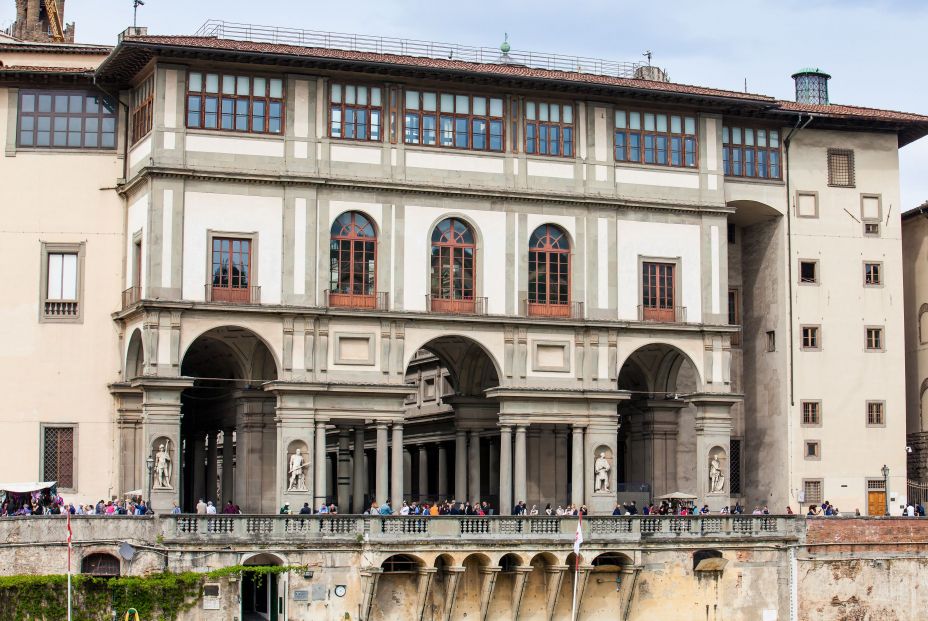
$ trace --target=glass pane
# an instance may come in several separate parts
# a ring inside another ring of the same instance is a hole
[[[74,113],[82,113],[83,95],[71,95],[69,98],[69,112]]]
[[[77,296],[77,255],[72,253],[63,255],[62,266],[61,299],[74,300]]]
[[[231,95],[235,93],[235,76],[225,75],[222,78],[222,93],[224,94]]]
[[[367,106],[368,104],[368,90],[366,86],[359,86],[357,89],[357,101],[358,105]]]
[[[538,103],[539,115],[539,121],[549,121],[550,117],[549,112],[549,105],[546,103]]]
[[[253,85],[252,92],[254,96],[259,97],[265,97],[267,92],[267,82],[266,78],[260,77],[255,77],[253,80]]]
[[[533,102],[526,102],[526,118],[529,120],[535,120],[536,116],[536,104]]]
[[[656,130],[659,132],[666,132],[668,127],[667,122],[667,115],[663,114],[658,114],[656,117]]]
[[[767,134],[766,130],[758,129],[756,137],[758,146],[765,147],[767,144]]]
[[[671,120],[670,129],[671,133],[679,134],[682,133],[682,118],[678,116],[671,116]]]
[[[635,130],[641,130],[641,116],[639,112],[630,112],[628,116],[629,116],[629,121],[628,128]]]
[[[746,128],[744,134],[745,141],[744,144],[748,146],[754,146],[754,130],[750,128]]]
[[[499,117],[503,117],[503,100],[499,98],[490,98],[490,116]]]
[[[24,94],[21,99],[21,111],[29,113],[34,112],[35,106],[35,95],[31,94]]]
[[[470,114],[470,97],[465,95],[457,95],[455,98],[455,111],[460,114]]]
[[[422,103],[424,111],[429,111],[433,112],[437,110],[437,94],[433,92],[424,92],[422,98]]]
[[[419,91],[406,91],[405,98],[406,103],[405,104],[406,109],[411,110],[419,110]]]
[[[219,88],[219,78],[218,74],[206,74],[206,92],[211,93],[217,93]]]
[[[191,72],[189,75],[189,82],[188,89],[191,91],[198,92],[202,90],[202,73],[198,72]]]
[[[722,132],[723,140],[723,144],[728,144],[729,142],[729,128],[723,126]]]
[[[55,103],[55,112],[60,113],[67,113],[68,96],[64,95],[57,95],[54,97]]]
[[[422,120],[422,144],[431,145],[436,145],[436,117],[433,115],[423,115]]]
[[[553,103],[550,107],[550,120],[553,122],[560,122],[560,106]]]
[[[696,122],[694,117],[685,117],[685,133],[693,135],[697,134],[696,133]]]
[[[38,99],[39,101],[39,106],[38,108],[39,112],[52,112],[52,97],[49,95],[40,95]]]
[[[572,112],[572,105],[566,105],[562,107],[563,111],[563,123],[573,123]]]
[[[441,112],[447,112],[454,113],[454,96],[450,94],[441,94]]]
[[[238,76],[236,79],[236,94],[239,95],[245,96],[249,95],[250,91],[250,79],[246,76]]]
[[[778,131],[771,130],[769,135],[770,147],[779,147],[779,135]]]
[[[655,122],[655,115],[652,113],[644,113],[644,131],[654,131],[656,123]]]
[[[345,103],[353,105],[356,104],[356,87],[352,85],[347,85],[345,88]]]
[[[485,116],[486,114],[487,106],[486,97],[474,97],[473,102],[473,114],[477,116]]]
[[[47,284],[47,298],[53,300],[57,300],[61,299],[62,283],[62,274],[63,254],[48,254]]]
[[[615,115],[615,127],[618,129],[622,129],[626,128],[626,112],[623,110],[616,110]]]
[[[370,90],[370,105],[378,107],[382,105],[381,102],[381,91],[380,87],[372,87]]]
[[[333,84],[331,87],[331,101],[334,103],[341,103],[342,99],[342,86],[339,84]]]
[[[283,97],[283,81],[280,79],[271,79],[269,85],[270,83],[270,91],[269,95],[271,98],[275,98],[279,99]]]
[[[742,132],[741,128],[732,128],[732,143],[737,144],[742,144]]]

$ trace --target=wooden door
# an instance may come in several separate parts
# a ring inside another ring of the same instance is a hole
[[[881,516],[885,514],[886,508],[886,500],[885,491],[872,491],[868,491],[868,516]]]

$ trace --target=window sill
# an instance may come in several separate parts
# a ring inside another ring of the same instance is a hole
[[[429,152],[439,151],[450,154],[458,154],[484,156],[490,156],[496,158],[500,158],[512,154],[505,151],[497,151],[457,148],[438,145],[427,145],[399,143],[396,146],[403,145],[405,151],[431,153]]]
[[[284,141],[286,137],[284,134],[277,134],[255,133],[214,129],[190,128],[186,128],[185,135],[214,136],[225,136],[239,138],[251,138],[265,140]]]
[[[639,163],[629,162],[621,162],[613,160],[615,168],[641,169],[646,170],[689,173],[697,176],[701,171],[699,167],[671,166],[667,166],[656,164]]]
[[[725,183],[744,183],[752,185],[773,185],[782,186],[786,184],[783,179],[758,178],[756,177],[744,177],[732,175],[724,175]]]
[[[16,148],[7,150],[7,155],[14,155],[19,153],[59,155],[64,154],[104,155],[109,156],[116,155],[117,148],[65,148],[43,147],[14,147]]]
[[[374,146],[381,147],[388,143],[384,140],[370,140],[351,138],[342,138],[327,136],[323,139],[330,144],[349,144],[361,146]],[[394,147],[399,145],[390,145]]]

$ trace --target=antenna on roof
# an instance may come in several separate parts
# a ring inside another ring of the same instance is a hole
[[[748,91],[747,83],[747,79],[745,76],[744,81],[744,92],[747,93]]]
[[[652,53],[649,49],[641,55],[646,56],[648,65],[649,66],[651,65]]]
[[[142,0],[133,0],[133,28],[137,28],[137,10],[139,6],[144,6],[145,2]]]

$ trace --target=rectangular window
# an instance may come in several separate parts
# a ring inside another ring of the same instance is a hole
[[[675,302],[675,264],[668,263],[642,262],[642,320],[671,322],[676,321]]]
[[[803,502],[808,505],[815,504],[821,504],[823,501],[823,483],[821,479],[811,480],[805,479],[807,480],[803,480],[803,492],[804,498]]]
[[[799,265],[799,280],[800,284],[818,284],[818,261],[814,260],[800,260]]]
[[[135,144],[148,134],[152,130],[153,116],[154,82],[154,74],[141,83],[132,93],[130,113],[131,123],[131,144]]]
[[[528,101],[525,104],[525,152],[531,154],[574,157],[575,130],[573,111],[573,106],[569,104]]]
[[[116,149],[117,106],[113,99],[100,93],[89,91],[21,90],[19,94],[17,137],[17,146],[25,148],[77,149]]]
[[[863,222],[864,234],[865,236],[874,237],[878,237],[880,234],[880,224],[876,222]]]
[[[820,451],[820,441],[805,441],[805,459],[810,460],[817,460],[821,458]]]
[[[864,265],[864,286],[882,286],[882,263],[876,262],[866,262]]]
[[[780,139],[778,130],[744,127],[733,127],[723,126],[723,169],[726,176],[779,180],[781,176],[780,156]]]
[[[821,426],[821,401],[801,401],[802,423],[803,426]]]
[[[775,331],[766,331],[766,352],[776,352],[776,344]]]
[[[817,350],[821,349],[820,334],[820,328],[817,326],[801,326],[801,346],[803,350]]]
[[[882,351],[884,348],[884,342],[883,327],[867,327],[865,330],[865,346],[867,351]]]
[[[285,103],[283,79],[253,76],[197,72],[188,73],[186,127],[191,128],[265,134],[282,134]]]
[[[42,444],[43,448],[40,478],[43,481],[56,481],[59,489],[71,490],[75,488],[74,465],[75,443],[76,430],[74,426],[42,426]]]
[[[697,164],[697,126],[695,117],[676,114],[644,112],[628,110],[615,110],[615,161],[641,163],[675,167],[695,168]]]
[[[730,459],[729,463],[730,491],[733,496],[741,493],[741,470],[742,440],[733,438],[730,441]]]
[[[842,187],[851,188],[855,187],[854,153],[853,150],[841,149],[828,149],[827,153],[828,185],[834,187]]]
[[[82,315],[83,262],[84,244],[43,243],[41,247],[41,279],[40,322],[80,322]]]
[[[504,107],[502,98],[498,98],[427,91],[406,90],[404,100],[404,143],[409,144],[444,147],[467,150],[502,152],[504,148]],[[549,152],[554,141],[562,141],[562,137],[558,131],[554,137],[546,130],[545,138]],[[573,136],[571,132],[571,151],[573,148]],[[560,151],[562,145],[554,148]],[[536,135],[536,144],[540,138]]]
[[[383,112],[382,89],[378,86],[357,85],[338,83],[334,83],[330,85],[329,110],[330,114],[329,125],[329,134],[331,138],[380,142],[382,138]]]
[[[866,405],[867,415],[867,426],[885,426],[885,403],[882,401],[868,401]]]
[[[208,301],[248,302],[252,301],[251,288],[252,248],[252,240],[248,238],[214,237],[212,241],[210,294]]]

